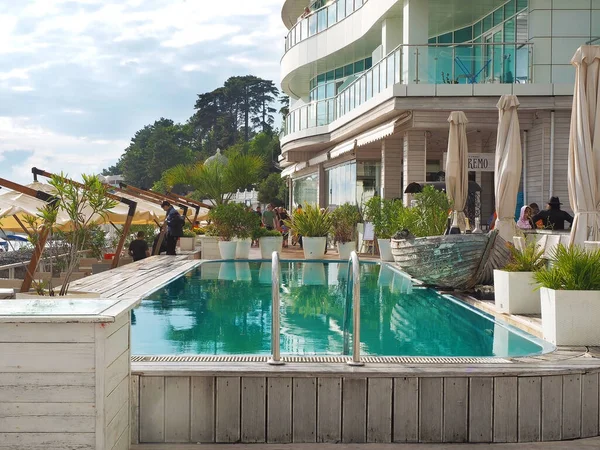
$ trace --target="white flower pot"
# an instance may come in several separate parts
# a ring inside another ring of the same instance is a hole
[[[379,248],[380,256],[381,261],[394,262],[394,260],[393,256],[391,252],[391,243],[390,239],[377,239],[378,244]]]
[[[235,256],[236,259],[249,259],[252,240],[249,238],[247,239],[240,239],[236,241],[237,243],[236,251]]]
[[[275,236],[270,236],[266,237],[259,237],[259,245],[261,253],[261,258],[271,260],[272,258],[272,252],[276,251],[281,254],[282,251],[283,237]]]
[[[303,247],[305,259],[323,259],[325,253],[326,241],[326,237],[303,237]]]
[[[219,240],[218,237],[210,236],[203,236],[200,238],[201,246],[201,255],[202,259],[209,260],[213,260],[220,259],[220,253],[218,244]]]
[[[600,322],[598,318],[598,308],[600,308],[600,291],[578,291],[556,290],[541,287],[541,309],[543,338],[555,345],[580,346],[600,346]]]
[[[349,260],[352,250],[353,252],[356,248],[356,244],[355,240],[350,242],[344,243],[337,243],[339,258],[343,260]]]
[[[231,260],[235,259],[237,246],[237,241],[219,241],[218,245],[221,258],[227,260]]]
[[[195,238],[193,237],[180,237],[179,242],[181,251],[193,251],[195,247]]]
[[[494,270],[494,289],[495,303],[496,307],[500,312],[510,314],[541,314],[541,309],[540,297],[533,279],[533,272],[510,272],[502,270]]]

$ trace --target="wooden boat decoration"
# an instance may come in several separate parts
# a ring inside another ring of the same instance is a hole
[[[493,269],[503,267],[508,261],[510,257],[510,251],[503,239],[499,237],[496,231],[485,234],[458,234],[417,238],[411,237],[401,238],[397,235],[391,241],[391,250],[395,261],[395,265],[412,277],[427,285],[460,290],[468,290],[479,284],[490,284],[493,279]]]

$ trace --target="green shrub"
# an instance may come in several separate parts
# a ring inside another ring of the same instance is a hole
[[[551,267],[544,268],[534,273],[534,280],[542,287],[557,290],[600,290],[600,250],[593,251],[589,252],[578,246],[574,246],[566,247],[562,245],[558,245],[552,253],[551,258],[552,262]]]
[[[285,221],[285,225],[296,232],[296,233],[305,237],[326,237],[332,229],[332,216],[327,210],[321,211],[317,205],[305,204],[301,211],[295,211],[289,220]]]
[[[409,211],[404,219],[406,224],[403,228],[409,229],[411,233],[418,237],[435,236],[444,234],[447,224],[448,215],[451,205],[446,193],[437,190],[432,186],[425,186],[421,192],[414,195],[417,204],[413,208],[408,208]]]
[[[401,200],[394,200],[382,199],[378,196],[374,196],[366,202],[364,209],[365,220],[372,223],[374,228],[375,234],[378,239],[390,239],[398,230],[398,220],[404,208]]]
[[[543,257],[543,250],[538,248],[534,242],[525,247],[523,251],[521,251],[512,245],[508,245],[511,252],[511,259],[507,265],[502,269],[509,272],[534,272],[539,270],[544,267],[546,261]]]
[[[277,230],[269,230],[263,227],[256,227],[252,234],[252,240],[256,240],[262,237],[278,237],[282,236],[280,232]]]
[[[345,243],[353,241],[355,236],[356,225],[361,221],[361,216],[357,205],[355,205],[348,203],[338,206],[331,214],[333,225],[334,242],[339,243]]]
[[[243,239],[251,237],[254,230],[259,224],[259,219],[258,215],[251,211],[246,210],[244,205],[236,203],[228,203],[218,205],[209,211],[209,218],[212,222],[211,226],[207,233],[214,236],[218,236],[225,241],[230,241],[235,237]]]

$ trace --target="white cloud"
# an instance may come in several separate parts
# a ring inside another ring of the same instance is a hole
[[[17,92],[30,92],[35,90],[36,89],[31,86],[27,85],[23,85],[19,86],[11,86],[10,90]]]

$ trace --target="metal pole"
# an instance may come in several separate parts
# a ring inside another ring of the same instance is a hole
[[[352,267],[353,287],[353,343],[352,345],[353,349],[352,360],[348,361],[348,364],[352,366],[363,366],[364,364],[360,359],[360,283],[359,260],[356,252],[353,250],[349,259],[349,263]]]
[[[272,254],[272,328],[271,332],[272,336],[272,355],[268,362],[271,365],[282,365],[285,363],[280,360],[280,288],[279,284],[280,276],[280,266],[279,255],[275,250]]]

